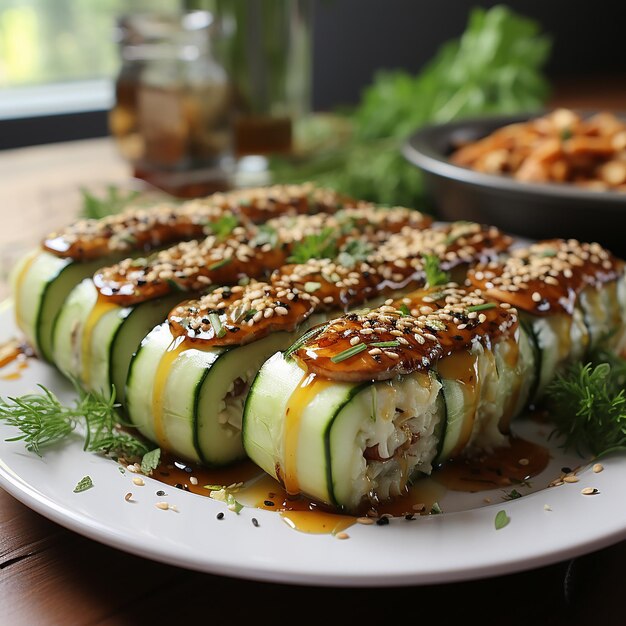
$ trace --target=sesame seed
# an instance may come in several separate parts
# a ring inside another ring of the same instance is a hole
[[[145,484],[144,480],[140,477],[134,477],[132,480],[133,483],[138,486],[144,486]]]
[[[198,480],[196,477],[192,476],[190,478],[189,476],[189,481],[192,485],[196,485],[198,484]]]
[[[597,464],[594,464],[592,469],[594,473],[599,473],[603,471],[604,467],[599,463],[595,463]]]
[[[550,505],[545,503],[543,507],[545,511],[552,511],[552,509]]]
[[[520,458],[518,461],[519,465],[525,466],[529,465],[529,459],[525,458]]]
[[[374,520],[372,518],[368,517],[360,517],[356,519],[357,523],[365,525],[372,525],[374,524]]]
[[[360,342],[360,338],[359,336],[355,336],[350,339],[350,344],[353,346]]]
[[[155,504],[156,508],[163,510],[168,510],[169,508],[169,504],[166,502],[158,502]]]
[[[349,539],[349,535],[345,532],[340,532],[335,535],[337,539],[342,540],[344,540]]]
[[[575,483],[579,482],[580,479],[577,476],[573,475],[568,475],[563,478],[563,482],[568,483]]]
[[[218,520],[222,520],[224,517],[224,513],[222,512],[218,512],[216,516],[216,517]]]
[[[382,350],[379,348],[373,348],[368,351],[368,353],[372,356],[374,356],[382,354]]]
[[[538,292],[536,291],[532,293],[531,297],[534,302],[540,302],[542,298],[541,294]]]
[[[586,487],[581,490],[581,494],[584,495],[595,495],[599,493],[599,491],[595,488],[590,487]]]
[[[257,518],[252,517],[251,521],[254,527],[259,527],[259,523],[257,519]]]
[[[125,495],[124,500],[128,502],[131,501],[133,494],[130,492],[129,492]]]

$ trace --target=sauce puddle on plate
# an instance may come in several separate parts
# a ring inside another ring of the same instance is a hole
[[[5,380],[10,381],[15,380],[19,380],[22,376],[23,371],[28,367],[28,359],[35,356],[31,347],[24,343],[14,338],[0,344],[0,370],[14,363],[14,368],[9,372],[2,372],[0,375],[0,380]]]
[[[357,522],[357,516],[339,513],[331,507],[302,496],[290,496],[282,485],[249,460],[224,468],[207,468],[181,461],[164,454],[160,464],[152,474],[153,478],[172,487],[209,497],[211,492],[223,487],[228,488],[243,506],[277,512],[291,528],[302,532],[316,534],[338,534]],[[404,494],[392,500],[375,504],[368,503],[359,514],[377,518],[384,516],[402,517],[440,512],[436,505],[447,491],[479,492],[523,483],[544,470],[548,463],[550,456],[547,448],[512,436],[509,446],[496,449],[492,454],[473,459],[458,459],[448,462],[430,476],[419,479],[409,486]]]

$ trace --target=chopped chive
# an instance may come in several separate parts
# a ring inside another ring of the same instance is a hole
[[[491,309],[497,307],[497,303],[491,302],[487,303],[467,307],[467,312],[476,312]]]
[[[322,332],[327,328],[328,324],[324,324],[317,327],[312,328],[306,332],[289,347],[284,353],[284,358],[287,359],[296,351],[311,339],[316,336]]]
[[[209,266],[208,265],[208,270],[212,271],[213,270],[220,268],[226,265],[231,262],[232,259],[229,257],[227,257]]]
[[[218,313],[209,313],[208,317],[210,323],[213,328],[216,337],[221,338],[226,335],[226,331],[221,322]]]
[[[377,347],[384,348],[393,347],[397,347],[401,344],[396,340],[390,340],[392,341],[387,341],[375,342],[368,344],[367,343],[367,347]]]
[[[365,344],[361,343],[347,349],[330,358],[333,363],[338,363],[343,361],[354,356],[367,349],[369,347]]]
[[[181,292],[186,291],[186,288],[182,285],[174,280],[170,279],[166,279],[166,281],[171,290],[174,291]]]
[[[399,310],[403,316],[408,316],[410,315],[410,311],[408,307],[405,303],[402,303],[399,308]]]
[[[500,510],[496,515],[494,522],[495,528],[496,530],[500,530],[509,524],[510,520],[505,510]]]
[[[557,253],[556,250],[552,249],[546,249],[541,252],[540,257],[555,257]]]
[[[256,313],[258,312],[256,309],[252,308],[245,312],[245,320],[247,321],[253,318]]]

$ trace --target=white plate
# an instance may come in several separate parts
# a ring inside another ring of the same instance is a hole
[[[4,441],[15,432],[0,424],[0,485],[27,506],[69,529],[122,550],[159,561],[211,573],[271,581],[342,586],[381,586],[445,582],[489,576],[542,566],[600,548],[626,538],[625,456],[605,460],[605,470],[598,474],[584,469],[579,483],[544,489],[564,465],[577,466],[581,460],[564,457],[556,447],[548,470],[532,480],[532,488],[517,488],[525,497],[503,502],[503,490],[470,494],[448,492],[440,502],[444,514],[417,518],[414,522],[395,518],[387,527],[355,525],[348,530],[351,539],[341,541],[331,535],[308,535],[289,528],[278,514],[244,507],[239,515],[227,511],[223,521],[215,518],[224,505],[211,499],[167,487],[147,477],[144,488],[131,484],[132,473],[121,474],[116,463],[82,451],[80,440],[46,452],[43,460],[25,450],[22,443]],[[19,380],[0,380],[0,396],[15,396],[34,390],[40,382],[64,397],[71,398],[70,387],[51,367],[33,360]],[[517,431],[540,442],[547,428],[530,421],[520,421]],[[7,306],[0,314],[0,341],[15,334],[11,311]],[[168,491],[167,500],[178,507],[179,512],[158,510],[155,505],[159,488]],[[91,475],[95,487],[82,493],[72,493],[76,484],[84,475]],[[495,531],[494,519],[499,510],[506,510],[511,522],[504,528]],[[599,489],[599,495],[582,496],[581,489],[587,485]],[[127,503],[123,496],[132,490],[136,503]],[[5,375],[13,370],[11,364],[1,372]],[[258,528],[251,523],[252,516],[259,520]],[[483,503],[487,495],[493,504]]]

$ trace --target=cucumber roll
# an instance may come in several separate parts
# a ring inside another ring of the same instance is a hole
[[[510,257],[501,262],[493,262],[473,268],[468,275],[468,281],[488,296],[520,310],[522,326],[526,328],[538,355],[536,385],[532,400],[536,402],[541,399],[548,385],[568,364],[585,359],[590,351],[602,346],[619,353],[624,350],[626,322],[626,281],[623,262],[596,243],[581,243],[572,239],[544,241],[512,251]]]
[[[63,229],[48,235],[39,248],[26,255],[18,264],[11,275],[17,325],[41,357],[48,361],[54,361],[52,346],[52,332],[58,313],[73,288],[104,265],[115,263],[127,257],[136,257],[148,251],[180,241],[203,238],[225,223],[246,224],[263,222],[276,216],[315,213],[334,213],[348,206],[371,206],[351,200],[332,191],[305,184],[242,190],[177,204],[161,203],[150,207],[132,206],[121,213],[98,219],[82,219]],[[418,222],[420,214],[415,212],[414,220]],[[423,217],[424,225],[428,224],[428,217]]]
[[[343,242],[350,250],[360,232],[363,245],[371,240],[371,247],[405,225],[417,226],[424,221],[420,213],[403,208],[381,209],[370,207],[343,209],[334,216],[324,214],[280,217],[270,221],[271,227],[240,226],[236,221],[222,224],[219,231],[201,241],[184,242],[146,258],[128,259],[120,263],[116,272],[124,275],[124,283],[102,285],[90,279],[76,287],[59,313],[53,332],[53,355],[58,367],[66,376],[76,379],[84,388],[109,393],[114,385],[118,400],[124,402],[125,384],[131,356],[151,329],[163,322],[170,310],[183,299],[182,292],[188,290],[202,291],[218,285],[232,285],[243,279],[261,279],[273,268],[281,266],[290,255],[297,255],[301,249],[318,254],[337,253],[336,247]],[[101,269],[97,276],[102,280],[108,269]],[[326,233],[332,229],[332,237]]]
[[[387,237],[393,244],[385,254],[373,249],[371,238],[348,240],[335,259],[310,259],[302,264],[292,263],[275,271],[268,282],[251,282],[248,286],[222,287],[201,298],[180,304],[169,314],[169,325],[160,326],[148,335],[134,359],[127,386],[129,416],[145,435],[176,454],[214,464],[236,460],[237,455],[227,459],[227,447],[218,443],[224,434],[240,439],[243,406],[251,381],[264,361],[276,351],[286,349],[296,336],[317,321],[365,303],[370,306],[396,292],[395,286],[424,286],[423,255],[438,251],[447,267],[468,268],[465,253],[457,254],[463,244],[449,236],[458,227],[454,226],[418,231],[407,229]],[[155,428],[154,422],[167,423],[160,415],[182,414],[176,407],[184,395],[186,407],[196,407],[183,413],[196,416],[187,420],[188,429],[184,441],[192,442],[191,432],[195,429],[197,442],[193,452],[177,438],[167,436],[167,428]],[[502,249],[509,240],[492,229],[465,224],[462,231],[472,230],[474,259],[480,259]],[[163,409],[153,410],[154,391],[144,381],[156,377],[157,362],[159,369],[159,388],[177,388],[177,394],[163,393]],[[198,387],[188,388],[182,381],[186,369],[190,380],[198,380]],[[398,274],[402,276],[392,285],[387,277]],[[143,372],[139,377],[132,374],[136,370]],[[196,404],[191,397],[202,398]],[[391,250],[396,250],[397,257],[391,256]],[[395,262],[399,257],[402,261],[399,267]]]
[[[350,313],[314,328],[286,352],[276,354],[263,365],[247,397],[243,421],[244,450],[261,468],[281,482],[291,495],[303,494],[344,511],[355,512],[404,493],[410,481],[418,474],[430,474],[434,466],[454,456],[503,444],[499,426],[524,404],[524,380],[534,369],[532,351],[519,348],[520,329],[515,310],[485,300],[479,292],[466,292],[452,284],[442,288],[417,292],[365,313]]]

